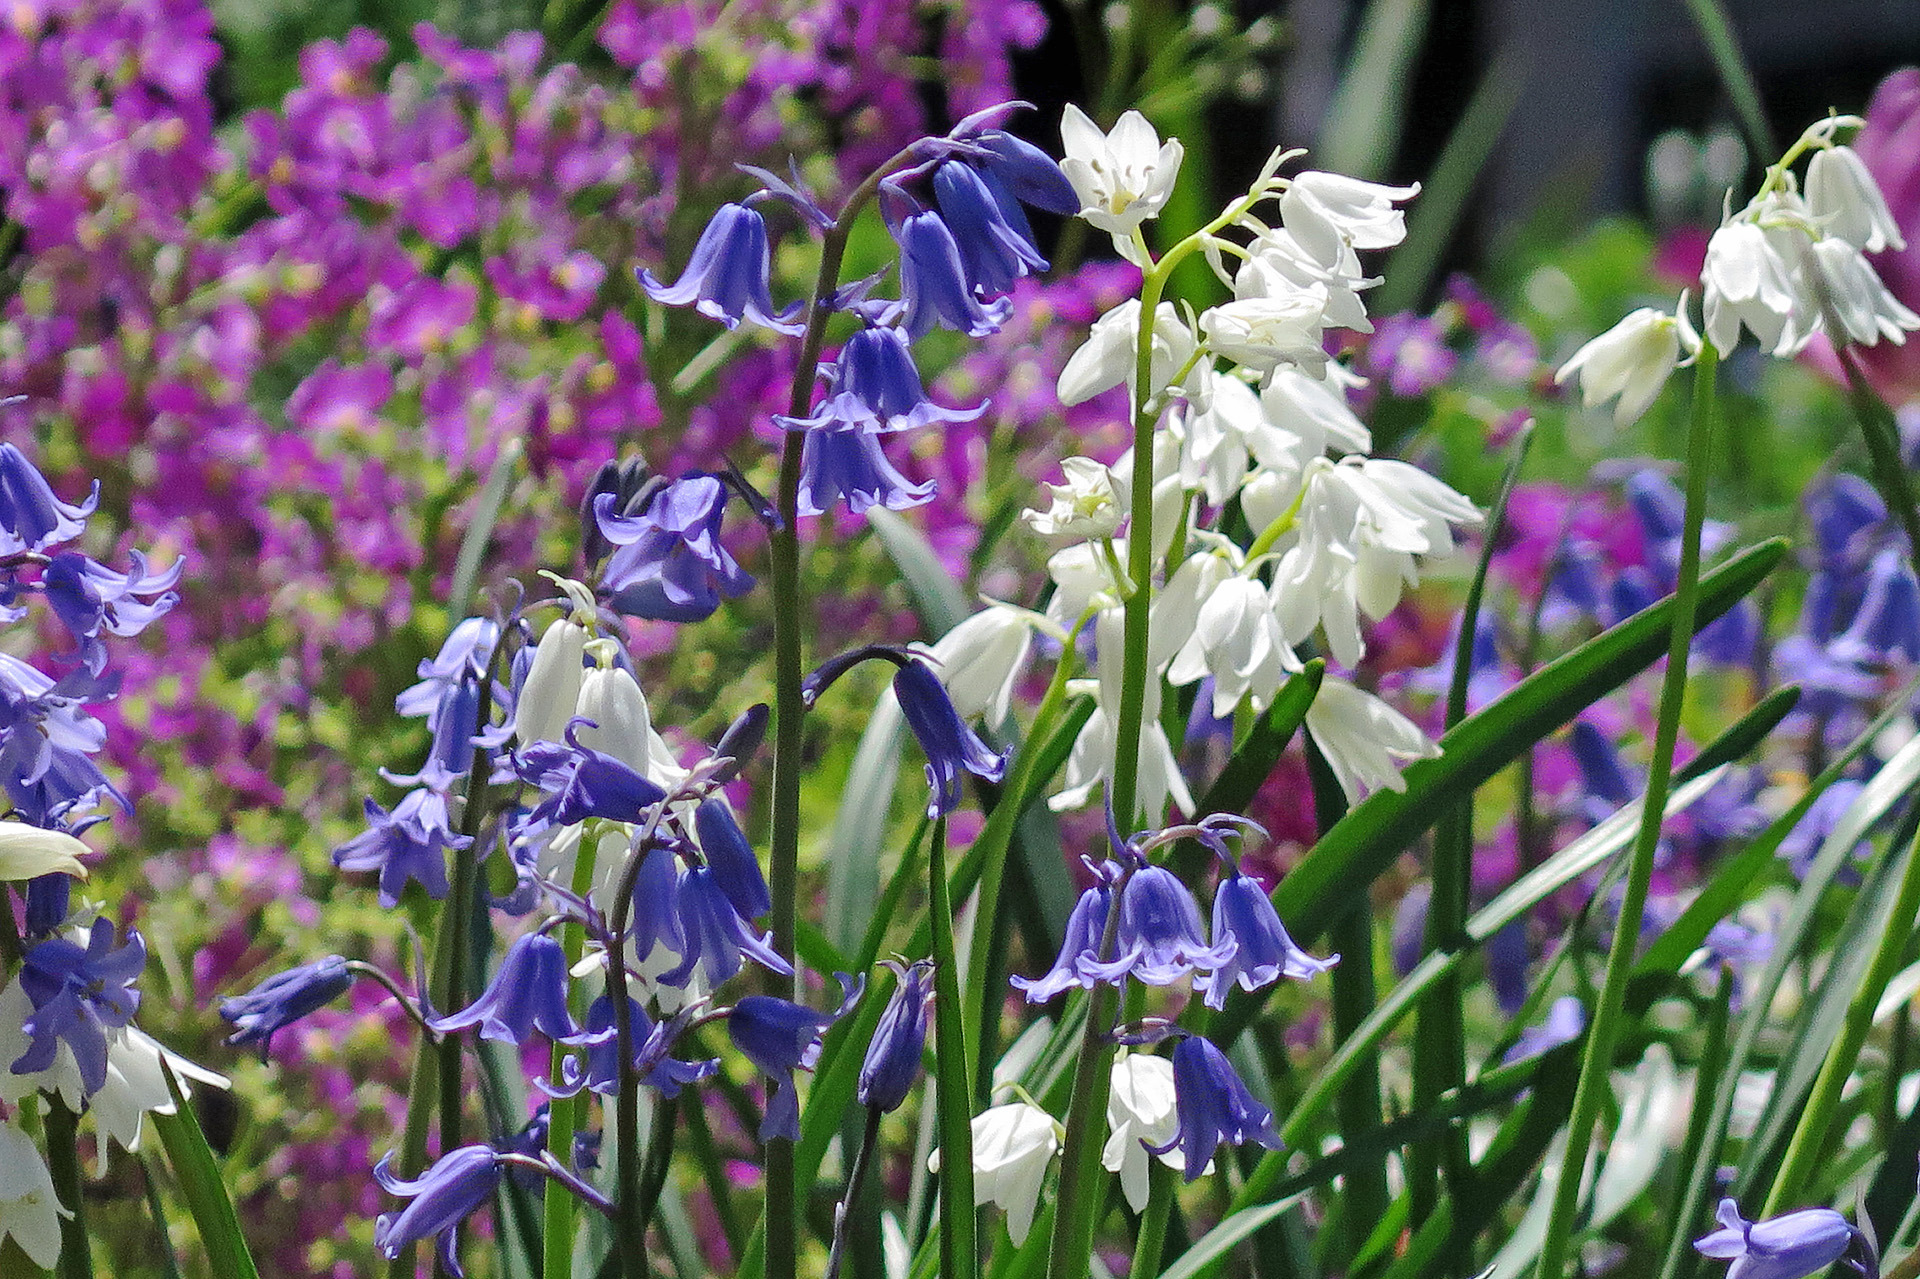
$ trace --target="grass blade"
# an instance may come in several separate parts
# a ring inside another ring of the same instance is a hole
[[[162,1052],[159,1063],[173,1101],[174,1114],[154,1113],[148,1117],[159,1134],[169,1162],[208,1255],[211,1272],[225,1279],[258,1279],[258,1272],[240,1230],[233,1204],[215,1159],[182,1088]]]

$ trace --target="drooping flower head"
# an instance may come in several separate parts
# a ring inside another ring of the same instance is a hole
[[[869,326],[850,336],[833,363],[820,366],[831,392],[809,418],[776,417],[776,422],[789,429],[825,430],[858,429],[871,433],[889,433],[933,425],[967,422],[977,419],[987,409],[987,401],[971,409],[950,409],[934,404],[927,396],[903,329],[886,326]]]
[[[0,557],[39,551],[79,536],[84,530],[86,520],[98,504],[100,485],[96,479],[87,500],[76,506],[59,500],[35,465],[12,443],[0,443]]]
[[[460,1223],[492,1198],[503,1171],[499,1153],[489,1145],[469,1145],[449,1152],[413,1181],[400,1178],[390,1173],[391,1153],[381,1159],[374,1169],[374,1178],[387,1192],[413,1200],[399,1213],[381,1213],[375,1224],[375,1248],[389,1261],[422,1239],[437,1235],[437,1253],[444,1268],[458,1279],[464,1274],[457,1255],[457,1234]]]
[[[558,941],[538,931],[518,938],[509,948],[490,984],[467,1009],[432,1019],[430,1024],[442,1034],[480,1025],[482,1039],[523,1045],[536,1029],[553,1041],[568,1042],[577,1040],[581,1033],[567,1008],[567,959]]]
[[[793,1079],[794,1070],[811,1070],[818,1059],[823,1031],[855,1005],[864,989],[864,979],[836,973],[843,990],[843,1002],[833,1012],[821,1012],[774,996],[750,995],[738,1000],[728,1018],[729,1037],[737,1048],[774,1084],[758,1134],[763,1142],[779,1137],[796,1142],[800,1137],[798,1095]]]
[[[224,998],[219,1007],[220,1016],[237,1028],[225,1042],[233,1046],[258,1045],[263,1063],[267,1058],[273,1034],[321,1008],[351,988],[354,978],[343,957],[330,955],[270,977],[243,995]]]
[[[1251,1140],[1273,1151],[1284,1146],[1273,1126],[1271,1110],[1254,1099],[1222,1051],[1203,1036],[1188,1036],[1177,1044],[1172,1055],[1179,1131],[1171,1141],[1151,1149],[1158,1155],[1179,1147],[1184,1159],[1184,1180],[1192,1182],[1208,1167],[1220,1142],[1238,1145]]]
[[[771,297],[771,256],[766,224],[759,212],[746,204],[727,204],[718,209],[700,237],[679,280],[672,286],[663,285],[647,269],[639,271],[640,284],[655,301],[674,306],[694,305],[696,310],[732,329],[743,319],[791,335],[799,335],[798,304],[776,312]]]
[[[931,960],[920,960],[909,966],[887,961],[899,982],[875,1029],[859,1074],[856,1097],[860,1104],[885,1112],[895,1110],[902,1104],[918,1076],[927,1032],[929,1006],[933,998],[934,967]]]
[[[445,794],[422,786],[405,795],[391,812],[369,797],[363,802],[369,829],[334,851],[332,860],[339,870],[379,872],[379,901],[384,908],[393,908],[409,880],[419,882],[429,897],[437,901],[447,894],[446,852],[466,848],[473,841],[451,829]]]
[[[1205,993],[1205,1003],[1216,1010],[1224,1007],[1227,993],[1236,981],[1246,991],[1256,990],[1284,976],[1298,980],[1308,980],[1336,965],[1339,955],[1320,960],[1297,947],[1282,924],[1267,893],[1257,880],[1237,871],[1223,878],[1215,893],[1212,921],[1215,944],[1222,947],[1232,945],[1231,953],[1210,973],[1195,978],[1195,988]]]
[[[1845,1259],[1847,1268],[1863,1279],[1878,1279],[1878,1258],[1866,1238],[1839,1213],[1827,1208],[1805,1209],[1756,1223],[1742,1217],[1734,1200],[1723,1197],[1715,1216],[1721,1228],[1694,1242],[1694,1247],[1705,1256],[1732,1261],[1726,1279],[1802,1279],[1822,1273],[1835,1262]]]
[[[721,523],[729,491],[719,476],[695,471],[653,492],[642,511],[628,513],[615,508],[615,494],[603,493],[594,499],[594,513],[601,535],[615,547],[600,582],[611,608],[631,616],[680,622],[698,621],[714,613],[722,597],[735,598],[752,588],[753,581],[720,542]]]
[[[52,1066],[60,1043],[68,1044],[87,1094],[99,1092],[107,1077],[107,1031],[126,1027],[140,1003],[140,993],[133,984],[146,964],[146,948],[138,931],[129,929],[124,943],[116,947],[114,925],[103,917],[94,921],[85,947],[64,937],[52,937],[35,945],[25,955],[18,979],[34,1010],[23,1027],[32,1040],[28,1051],[10,1065],[14,1074],[30,1074]]]

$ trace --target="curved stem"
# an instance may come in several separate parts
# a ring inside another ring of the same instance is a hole
[[[1701,536],[1715,412],[1715,378],[1719,356],[1710,342],[1704,342],[1696,365],[1693,406],[1686,463],[1686,503],[1667,659],[1641,822],[1629,856],[1626,880],[1601,989],[1589,1031],[1568,1129],[1568,1139],[1536,1273],[1540,1279],[1560,1279],[1565,1268],[1583,1174],[1595,1126],[1609,1087],[1609,1072],[1622,1027],[1624,1001],[1665,809],[1687,678],[1687,664],[1697,607]]]

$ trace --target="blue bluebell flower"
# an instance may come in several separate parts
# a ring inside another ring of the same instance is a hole
[[[657,844],[644,853],[634,881],[627,937],[638,959],[645,960],[656,947],[662,946],[677,955],[684,953],[685,943],[679,900],[679,861],[668,846]]]
[[[245,994],[221,1000],[219,1015],[236,1026],[236,1031],[225,1042],[233,1046],[258,1045],[261,1061],[266,1062],[273,1033],[313,1013],[347,991],[355,981],[345,959],[336,955],[324,957],[270,977]]]
[[[50,936],[65,923],[70,911],[72,878],[62,871],[38,876],[28,882],[23,913],[24,935],[29,938]]]
[[[926,814],[931,818],[952,811],[961,801],[961,775],[969,772],[987,782],[1001,781],[1012,750],[995,754],[961,718],[944,686],[924,663],[916,659],[904,661],[895,674],[893,687],[904,717],[927,757],[925,771],[931,792]]]
[[[1804,878],[1822,846],[1866,786],[1864,781],[1852,778],[1838,779],[1821,793],[1798,822],[1781,840],[1775,854],[1787,861],[1796,880]],[[1863,829],[1851,853],[1851,860],[1861,860],[1871,853],[1871,845]]]
[[[1195,977],[1194,988],[1204,992],[1207,1007],[1223,1009],[1228,992],[1237,979],[1242,988],[1251,992],[1284,976],[1304,981],[1334,966],[1340,957],[1336,954],[1322,960],[1307,954],[1292,941],[1259,881],[1238,872],[1226,876],[1217,888],[1213,905],[1213,932],[1216,948],[1231,948],[1229,954],[1212,972]]]
[[[614,548],[600,581],[611,607],[625,615],[686,623],[712,615],[723,597],[734,598],[753,588],[754,581],[731,556],[719,538],[729,490],[719,477],[696,471],[660,488],[638,514],[621,514],[611,493],[596,496],[594,510],[600,532]]]
[[[138,551],[129,552],[130,570],[123,575],[81,554],[69,551],[56,554],[43,571],[41,586],[51,609],[77,641],[97,637],[102,629],[119,636],[134,636],[173,607],[180,597],[171,588],[178,582],[184,562],[178,559],[165,571],[148,573],[144,556]]]
[[[1849,1269],[1864,1279],[1878,1279],[1878,1259],[1869,1241],[1839,1213],[1827,1208],[1805,1209],[1755,1223],[1744,1218],[1732,1198],[1723,1198],[1715,1216],[1721,1228],[1694,1242],[1694,1247],[1705,1256],[1733,1262],[1726,1279],[1807,1279],[1844,1258]]]
[[[457,1279],[463,1276],[457,1253],[457,1232],[461,1222],[493,1197],[503,1171],[499,1153],[489,1145],[469,1145],[446,1154],[415,1180],[402,1179],[390,1173],[391,1153],[381,1159],[374,1169],[375,1180],[389,1193],[413,1199],[400,1213],[383,1213],[376,1219],[374,1243],[381,1255],[391,1260],[420,1240],[437,1235],[437,1252],[443,1266]]]
[[[101,486],[96,479],[87,500],[76,506],[59,500],[41,473],[12,443],[0,443],[0,557],[40,551],[79,536],[84,530],[86,521],[97,505]]]
[[[1824,569],[1844,571],[1855,570],[1866,562],[1862,544],[1870,540],[1868,535],[1882,526],[1887,517],[1885,504],[1871,485],[1856,475],[1841,472],[1809,487],[1804,499],[1817,557],[1817,566]]]
[[[959,160],[948,160],[934,170],[932,185],[939,213],[953,237],[960,254],[964,276],[977,295],[995,296],[1004,295],[1021,276],[1046,270],[1048,264],[1019,205],[1000,184]]]
[[[1210,947],[1205,940],[1198,907],[1190,890],[1169,870],[1142,862],[1133,870],[1120,893],[1115,959],[1086,966],[1102,981],[1117,982],[1128,975],[1147,985],[1166,986],[1197,970],[1209,970],[1223,966],[1237,949],[1232,940]]]
[[[1525,918],[1512,921],[1498,930],[1486,941],[1485,956],[1487,978],[1500,1010],[1510,1017],[1518,1013],[1525,1002],[1528,993],[1527,974],[1530,958]]]
[[[710,867],[682,868],[676,890],[684,942],[681,963],[659,977],[662,984],[676,987],[685,983],[697,967],[704,976],[709,988],[718,988],[738,972],[746,956],[779,975],[792,975],[792,966],[771,947],[771,934],[757,935],[750,924],[739,915]]]
[[[132,805],[89,757],[105,745],[106,726],[85,711],[85,706],[110,700],[117,692],[118,680],[83,666],[67,673],[57,681],[22,660],[0,652],[0,780],[11,806],[21,818],[37,826],[80,829],[74,818],[109,798],[131,813]]]
[[[742,204],[721,205],[702,233],[679,280],[672,287],[661,284],[648,270],[639,271],[641,285],[653,300],[670,305],[694,304],[697,311],[732,328],[744,319],[792,336],[803,331],[795,319],[801,309],[797,304],[776,312],[771,299],[771,265],[769,240],[764,219],[755,209]]]
[[[1568,995],[1556,999],[1541,1023],[1526,1028],[1502,1059],[1502,1064],[1507,1065],[1539,1055],[1577,1038],[1586,1027],[1586,1010],[1578,998]]]
[[[738,1000],[728,1018],[729,1037],[737,1048],[774,1084],[758,1134],[763,1142],[777,1137],[796,1142],[800,1137],[798,1095],[792,1073],[798,1069],[811,1070],[818,1061],[823,1031],[851,1009],[864,989],[864,980],[837,973],[843,992],[842,1004],[834,1012],[819,1012],[805,1006],[772,996],[750,995]]]
[[[1619,754],[1610,741],[1592,724],[1584,720],[1576,720],[1571,731],[1569,744],[1583,782],[1580,813],[1589,824],[1598,825],[1638,795],[1638,787],[1627,775]]]
[[[1875,555],[1869,567],[1866,589],[1847,631],[1832,641],[1831,650],[1836,659],[1857,662],[1887,662],[1896,651],[1909,662],[1920,660],[1920,587],[1901,553],[1888,548]]]
[[[810,418],[775,417],[778,423],[788,429],[824,430],[859,429],[872,433],[886,433],[978,419],[988,406],[986,401],[971,409],[949,409],[935,404],[928,398],[904,333],[896,327],[876,326],[863,329],[850,337],[832,364],[820,366],[830,392]]]
[[[1038,980],[1015,976],[1010,979],[1014,988],[1021,990],[1029,1003],[1045,1002],[1077,985],[1089,990],[1100,979],[1097,970],[1101,958],[1100,951],[1111,907],[1113,885],[1123,876],[1119,863],[1108,861],[1098,866],[1087,863],[1096,875],[1095,882],[1079,896],[1068,918],[1062,948],[1052,968]]]
[[[416,779],[397,779],[401,785],[417,781],[442,789],[471,770],[475,737],[483,728],[479,721],[480,694],[499,635],[499,624],[488,618],[468,617],[453,628],[434,659],[421,661],[417,668],[418,681],[396,696],[396,711],[409,718],[425,717],[432,738],[428,761]]]
[[[469,847],[471,839],[451,829],[445,794],[422,787],[406,793],[391,812],[369,797],[363,805],[370,828],[333,852],[334,866],[345,871],[377,871],[379,875],[379,901],[384,908],[393,908],[409,880],[419,882],[429,897],[437,901],[447,894],[446,852]]]
[[[638,1001],[629,996],[630,1030],[635,1047],[634,1058],[642,1082],[669,1098],[676,1097],[683,1086],[712,1076],[719,1068],[719,1060],[683,1061],[667,1055],[676,1026],[672,1021],[655,1026]],[[587,1009],[584,1037],[579,1041],[586,1049],[587,1066],[581,1073],[572,1058],[567,1058],[564,1067],[573,1070],[558,1088],[542,1084],[543,1090],[562,1096],[572,1095],[583,1086],[603,1096],[618,1095],[620,1078],[617,1027],[614,1004],[609,996],[602,994]]]
[[[706,861],[723,893],[739,915],[746,919],[755,919],[771,911],[772,904],[768,888],[753,850],[726,803],[710,796],[699,804],[695,812],[695,829]]]
[[[862,1105],[887,1113],[900,1107],[919,1075],[927,1032],[929,1006],[933,998],[934,967],[932,960],[920,960],[907,967],[888,960],[888,966],[898,978],[897,986],[874,1031],[858,1077],[856,1100]]]
[[[937,487],[933,480],[915,485],[897,470],[884,453],[878,437],[859,428],[809,429],[802,444],[802,475],[796,510],[801,516],[821,516],[843,498],[852,514],[861,515],[876,504],[890,510],[904,510],[931,500]]]
[[[1222,1141],[1237,1145],[1251,1140],[1273,1151],[1284,1146],[1273,1126],[1271,1110],[1254,1099],[1224,1054],[1206,1038],[1190,1035],[1175,1046],[1172,1056],[1178,1129],[1174,1137],[1161,1147],[1149,1147],[1156,1156],[1180,1147],[1184,1162],[1184,1180],[1191,1183],[1205,1171]]]
[[[116,948],[114,925],[103,917],[93,922],[86,947],[60,936],[44,940],[27,951],[18,978],[34,1009],[22,1028],[32,1038],[28,1050],[10,1065],[14,1074],[32,1074],[52,1066],[60,1043],[69,1045],[86,1093],[92,1095],[105,1084],[107,1072],[107,1030],[125,1027],[139,1006],[140,992],[133,985],[145,965],[146,949],[137,930],[129,929],[124,943]]]
[[[481,1038],[522,1046],[536,1029],[553,1041],[572,1042],[581,1034],[568,1009],[568,963],[560,944],[548,935],[536,932],[521,936],[510,946],[490,984],[470,1006],[458,1012],[429,1019],[434,1029],[444,1034],[479,1025]]]
[[[968,162],[1018,202],[1064,216],[1077,214],[1081,206],[1078,196],[1057,161],[1035,146],[1002,130],[984,131],[972,139],[980,154],[968,157]]]
[[[569,826],[591,817],[630,823],[641,821],[648,809],[666,799],[666,791],[620,760],[604,752],[578,744],[578,726],[588,721],[575,719],[565,730],[565,743],[539,741],[518,751],[517,768],[521,778],[543,791],[543,797],[526,816],[521,828],[528,833],[550,825]]]
[[[904,311],[902,323],[909,335],[917,340],[939,324],[973,337],[982,337],[998,331],[1009,313],[1009,305],[1003,300],[983,303],[974,296],[958,246],[951,231],[937,213],[925,209],[888,222],[900,249],[900,282]]]

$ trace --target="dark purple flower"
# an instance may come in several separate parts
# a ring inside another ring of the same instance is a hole
[[[721,599],[740,596],[752,587],[753,581],[720,542],[720,527],[729,491],[718,477],[696,471],[658,490],[641,514],[629,516],[618,513],[613,493],[602,494],[594,499],[594,514],[601,534],[615,547],[600,583],[614,609],[631,616],[680,622],[698,621],[715,612]]]
[[[637,958],[645,960],[657,946],[664,946],[678,956],[685,950],[685,940],[680,918],[678,860],[668,847],[657,845],[644,854],[634,882],[628,937]]]
[[[974,297],[955,237],[936,212],[924,211],[909,214],[890,226],[900,249],[900,280],[904,310],[903,323],[908,334],[917,340],[939,324],[975,338],[998,332],[1010,311],[1004,300],[983,304]]]
[[[951,811],[960,804],[961,773],[968,772],[988,782],[1000,782],[1011,755],[1011,748],[996,755],[959,716],[945,687],[922,661],[908,659],[897,671],[892,684],[904,717],[927,757],[925,772],[932,792],[926,812],[930,819]]]
[[[858,429],[871,433],[902,431],[934,424],[966,422],[977,419],[988,407],[985,401],[972,409],[947,409],[928,399],[905,335],[898,327],[868,327],[850,337],[833,364],[821,366],[831,392],[810,418],[775,417],[777,422],[787,429],[827,430]]]
[[[267,1060],[272,1034],[326,1005],[351,987],[354,977],[341,956],[328,956],[268,978],[245,994],[221,1000],[219,1015],[236,1026],[236,1032],[225,1041],[232,1046],[258,1045],[262,1063]]]
[[[822,1031],[852,1008],[864,989],[864,979],[855,980],[844,974],[836,974],[844,990],[841,1006],[829,1014],[772,996],[750,995],[738,1000],[728,1018],[729,1037],[738,1049],[774,1084],[758,1134],[762,1142],[778,1137],[797,1142],[800,1135],[798,1097],[792,1074],[797,1069],[811,1070],[819,1058]]]
[[[770,912],[772,905],[768,889],[753,849],[724,801],[710,797],[699,804],[695,812],[695,829],[706,861],[723,893],[739,915],[746,919],[755,919]]]
[[[531,832],[549,825],[570,826],[591,817],[630,823],[641,821],[648,809],[666,799],[666,791],[619,759],[577,742],[578,726],[589,721],[575,719],[566,727],[566,743],[539,741],[517,752],[519,777],[544,791],[544,798],[527,814],[521,829]]]
[[[635,1064],[642,1082],[670,1098],[677,1096],[682,1087],[713,1075],[720,1068],[718,1059],[689,1062],[667,1056],[677,1025],[671,1020],[656,1027],[638,1001],[629,996],[630,1031],[635,1048]],[[619,1092],[619,1062],[616,1012],[610,997],[603,994],[592,1002],[587,1011],[584,1037],[579,1042],[586,1047],[587,1065],[583,1074],[572,1074],[561,1088],[542,1088],[560,1095],[570,1095],[582,1086],[607,1097]]]
[[[0,443],[0,556],[41,551],[47,547],[79,536],[98,501],[100,486],[96,479],[88,498],[77,507],[59,500],[34,464],[12,443]]]
[[[1236,1145],[1252,1140],[1273,1151],[1284,1145],[1272,1126],[1272,1111],[1254,1099],[1223,1053],[1203,1036],[1188,1036],[1176,1045],[1172,1055],[1178,1129],[1173,1139],[1160,1147],[1148,1147],[1156,1154],[1164,1154],[1178,1146],[1183,1154],[1185,1181],[1192,1182],[1204,1172],[1222,1140]]]
[[[1694,1242],[1695,1249],[1711,1258],[1733,1261],[1726,1279],[1804,1279],[1822,1272],[1835,1262],[1846,1257],[1848,1268],[1865,1279],[1878,1279],[1878,1262],[1870,1243],[1839,1213],[1827,1208],[1805,1209],[1757,1223],[1743,1219],[1733,1198],[1722,1198],[1715,1217],[1721,1228]]]
[[[901,1106],[919,1074],[927,1031],[929,1005],[933,997],[934,966],[931,960],[922,960],[906,967],[887,961],[900,982],[876,1026],[858,1078],[857,1097],[858,1103],[887,1113]]]
[[[985,154],[968,157],[968,163],[993,180],[1019,202],[1063,216],[1072,216],[1080,210],[1079,199],[1058,163],[1037,147],[1001,130],[989,130],[978,135],[972,142]]]
[[[1885,521],[1887,513],[1884,503],[1871,485],[1856,475],[1841,472],[1809,488],[1803,502],[1807,512],[1820,567],[1831,569],[1857,568],[1864,560],[1860,546],[1862,535],[1877,528]]]
[[[438,1236],[438,1255],[447,1271],[458,1279],[463,1273],[457,1255],[457,1230],[462,1221],[492,1198],[501,1176],[500,1154],[487,1144],[457,1148],[440,1159],[415,1180],[405,1180],[390,1173],[391,1153],[381,1159],[374,1169],[375,1180],[389,1193],[413,1199],[401,1212],[380,1214],[375,1225],[375,1246],[389,1261],[423,1238]]]
[[[417,780],[442,789],[471,770],[475,735],[480,732],[479,711],[481,690],[498,637],[499,625],[488,618],[468,617],[455,626],[434,659],[421,661],[416,671],[419,681],[396,696],[396,710],[404,717],[425,717],[432,739],[428,762],[416,779],[394,779],[405,785]]]
[[[1112,898],[1112,884],[1118,882],[1123,872],[1117,863],[1110,861],[1094,868],[1097,881],[1079,896],[1066,924],[1063,945],[1053,967],[1038,980],[1015,976],[1009,979],[1014,988],[1021,990],[1029,1003],[1045,1002],[1077,985],[1089,990],[1101,978],[1097,971]]]
[[[77,552],[63,552],[54,556],[42,575],[42,587],[51,608],[76,640],[96,638],[102,628],[118,636],[133,636],[171,609],[180,597],[171,590],[180,577],[183,562],[178,559],[166,570],[149,575],[143,554],[131,551],[129,572],[122,575]],[[157,597],[143,603],[139,596]]]
[[[1865,593],[1847,631],[1832,641],[1831,652],[1838,660],[1858,662],[1886,662],[1896,650],[1909,662],[1920,660],[1920,587],[1901,553],[1889,548],[1876,553],[1870,565]]]
[[[1527,995],[1527,971],[1530,961],[1526,926],[1524,918],[1513,920],[1493,934],[1486,942],[1486,970],[1488,983],[1502,1012],[1511,1017],[1524,1005]]]
[[[819,429],[808,431],[803,440],[801,485],[798,496],[797,513],[804,516],[821,516],[843,497],[852,513],[859,516],[875,504],[895,511],[929,502],[937,489],[933,480],[915,486],[900,473],[885,456],[877,436],[861,429]]]
[[[106,1030],[125,1027],[140,1004],[140,993],[133,984],[145,966],[146,949],[138,931],[129,928],[125,943],[115,948],[115,928],[107,918],[95,919],[85,947],[63,937],[52,937],[27,950],[18,979],[34,1010],[22,1026],[33,1042],[10,1067],[14,1074],[30,1074],[52,1067],[60,1042],[69,1045],[86,1093],[91,1096],[105,1084],[107,1072]]]
[[[84,824],[71,821],[72,815],[94,807],[102,798],[111,798],[129,812],[133,805],[111,784],[90,757],[105,745],[106,727],[83,709],[87,705],[108,701],[116,694],[118,680],[82,666],[55,680],[22,660],[0,652],[0,784],[20,818],[39,826],[78,829]]]
[[[1222,879],[1213,902],[1213,932],[1217,949],[1230,949],[1228,957],[1210,973],[1195,977],[1195,988],[1204,992],[1207,1007],[1223,1009],[1228,991],[1237,979],[1242,988],[1251,992],[1284,976],[1300,980],[1308,979],[1336,965],[1338,954],[1321,961],[1300,949],[1286,932],[1265,890],[1254,878],[1236,872]]]
[[[953,237],[960,254],[964,276],[977,295],[1003,296],[1021,276],[1046,270],[1048,263],[1038,250],[1031,228],[1017,202],[997,183],[961,161],[949,160],[935,168],[932,184],[940,215]]]
[[[792,975],[792,966],[771,947],[771,934],[756,935],[749,923],[738,914],[710,867],[682,868],[676,890],[684,943],[681,963],[658,978],[663,985],[681,987],[697,967],[703,974],[709,988],[718,988],[739,971],[744,956],[781,975]]]
[[[1231,959],[1237,946],[1230,939],[1210,948],[1204,939],[1201,918],[1193,895],[1170,870],[1143,863],[1134,870],[1120,893],[1116,956],[1112,961],[1086,965],[1102,981],[1117,982],[1129,975],[1148,985],[1167,986],[1197,969],[1216,969]]]
[[[568,1009],[568,963],[559,943],[543,933],[531,933],[518,938],[509,948],[490,984],[467,1009],[430,1020],[435,1030],[445,1033],[480,1025],[482,1039],[523,1045],[535,1030],[556,1041],[571,1042],[581,1034]]]
[[[698,312],[733,328],[743,319],[792,335],[799,335],[802,326],[793,321],[800,308],[796,305],[776,313],[770,296],[770,249],[765,221],[757,211],[743,204],[723,204],[703,232],[680,279],[671,287],[663,285],[646,269],[638,274],[644,290],[657,302],[680,306],[693,303]]]
[[[451,830],[445,795],[424,787],[407,793],[390,813],[369,796],[363,805],[370,829],[333,851],[335,867],[348,871],[379,871],[379,901],[384,908],[393,908],[409,880],[418,881],[431,899],[440,900],[448,891],[445,856],[448,850],[468,848],[472,840]]]

